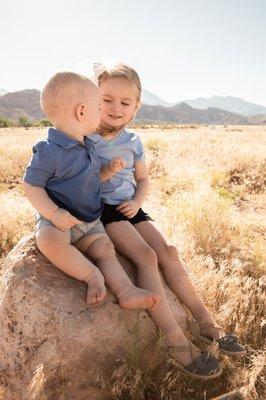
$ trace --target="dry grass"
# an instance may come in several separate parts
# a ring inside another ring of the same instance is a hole
[[[4,192],[0,193],[0,201],[2,205],[1,210],[0,235],[1,239],[0,246],[0,254],[4,255],[16,244],[21,237],[33,230],[34,226],[34,219],[33,212],[32,208],[27,200],[21,195],[13,191],[8,192]]]
[[[147,159],[153,186],[145,208],[157,221],[179,250],[186,264],[190,266],[191,276],[199,293],[212,311],[217,321],[226,331],[234,331],[248,347],[248,354],[245,360],[231,360],[227,357],[222,357],[224,374],[212,383],[198,383],[178,372],[171,360],[167,364],[166,355],[157,339],[150,366],[143,366],[137,348],[129,349],[127,358],[117,361],[112,377],[95,377],[95,384],[109,391],[111,400],[207,400],[227,391],[239,389],[242,397],[248,400],[263,399],[263,375],[265,364],[263,349],[263,336],[266,330],[264,310],[265,294],[259,284],[259,279],[265,272],[265,158],[266,152],[265,127],[218,127],[214,130],[207,126],[168,126],[162,127],[141,126],[140,134],[147,150]],[[2,256],[26,233],[32,230],[34,224],[31,207],[23,197],[20,184],[23,172],[30,154],[30,146],[46,134],[43,130],[1,129],[0,134],[0,194],[1,200],[0,249]],[[37,372],[32,382],[31,393],[35,393],[35,399],[53,398],[45,395],[43,370]],[[41,383],[38,387],[38,375],[41,375]],[[66,398],[61,387],[62,399]]]
[[[29,203],[23,195],[23,191],[21,185],[23,173],[31,155],[31,148],[34,143],[45,135],[45,130],[35,130],[37,129],[27,130],[23,128],[9,128],[0,130],[0,200],[1,204],[0,217],[0,257],[5,255],[18,241],[21,237],[33,230],[34,226],[34,217],[33,210]]]

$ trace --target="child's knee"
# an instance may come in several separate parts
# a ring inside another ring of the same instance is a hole
[[[165,251],[168,257],[171,257],[169,258],[174,259],[179,258],[177,248],[174,246],[170,244],[166,244],[165,249]]]
[[[187,272],[181,261],[179,257],[178,251],[176,247],[170,244],[165,244],[165,246],[159,251],[158,255],[160,267],[162,270],[170,268],[169,267],[169,265],[174,265],[170,263],[174,263],[175,267],[176,268],[177,268],[180,274],[188,275],[187,274]]]
[[[100,259],[108,257],[108,258],[112,257],[116,255],[113,243],[111,241],[108,237],[101,237],[103,238],[99,239],[97,245],[94,250],[94,256],[96,259]]]
[[[164,243],[157,249],[158,259],[160,264],[164,264],[172,261],[176,261],[179,260],[178,252],[175,246],[174,246],[170,244]]]
[[[139,260],[142,264],[144,260],[151,268],[154,267],[158,268],[158,262],[156,252],[149,246],[144,245],[137,251],[137,255],[139,259]]]
[[[102,253],[105,254],[109,255],[108,256],[117,254],[115,253],[115,249],[113,244],[109,238],[105,238],[102,249]]]
[[[48,232],[47,233],[46,229],[41,229],[36,232],[36,242],[37,246],[41,251],[48,246],[49,246],[50,240]]]
[[[37,246],[41,252],[45,254],[49,252],[58,250],[61,246],[68,244],[68,241],[66,236],[63,231],[61,232],[54,228],[50,227],[45,227],[41,229],[39,229],[36,233],[36,242]]]

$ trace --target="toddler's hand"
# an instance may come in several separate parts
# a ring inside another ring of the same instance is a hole
[[[108,167],[110,171],[114,173],[118,172],[126,167],[126,162],[123,158],[119,157],[113,157],[109,162]]]
[[[58,228],[64,231],[68,230],[69,229],[80,222],[77,218],[72,215],[67,211],[61,208],[58,208],[54,213],[51,218],[51,222]]]
[[[117,210],[128,218],[132,218],[136,215],[140,208],[140,204],[134,200],[128,200],[130,201],[126,201],[120,204],[116,209]]]

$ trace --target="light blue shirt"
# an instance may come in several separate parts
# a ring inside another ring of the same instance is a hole
[[[117,173],[107,181],[101,183],[101,191],[103,202],[107,204],[115,205],[130,199],[134,196],[136,188],[136,184],[134,180],[134,170],[135,172],[134,163],[137,161],[144,161],[145,158],[143,145],[138,135],[125,129],[123,129],[121,133],[116,138],[106,141],[100,134],[94,134],[90,135],[90,139],[94,142],[94,146],[102,165],[106,165],[113,157],[121,157],[126,161],[127,167]]]
[[[24,181],[34,186],[37,186],[45,189],[52,200],[60,207],[68,211],[77,218],[82,221],[91,222],[95,220],[100,216],[102,209],[100,189],[100,181],[99,170],[101,165],[96,153],[93,143],[87,136],[84,140],[84,145],[75,140],[70,138],[55,128],[49,128],[47,139],[41,141],[33,146],[33,155],[24,175]]]

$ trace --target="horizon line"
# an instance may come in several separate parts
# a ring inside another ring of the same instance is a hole
[[[266,105],[261,104],[253,101],[244,99],[240,97],[232,95],[225,95],[213,94],[212,96],[208,97],[200,96],[193,98],[186,98],[185,100],[181,100],[174,102],[167,101],[163,99],[157,94],[143,87],[143,89],[147,91],[151,94],[157,97],[162,101],[169,104],[169,106],[173,106],[178,104],[179,103],[183,102],[196,100],[203,99],[209,100],[213,98],[214,97],[220,97],[225,98],[229,97],[242,100],[243,101],[254,104],[258,106],[265,107],[266,109]],[[20,92],[26,90],[36,90],[41,91],[41,89],[37,88],[27,88],[18,90],[10,91],[2,87],[1,86],[0,90],[5,90],[7,93],[0,95],[0,97],[4,96],[6,94]],[[153,104],[156,105],[161,105],[159,104]]]

